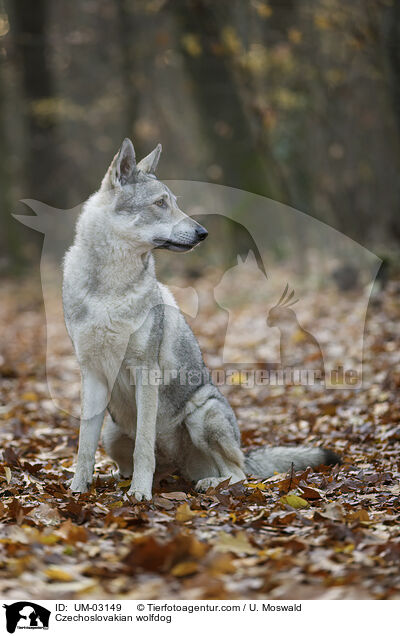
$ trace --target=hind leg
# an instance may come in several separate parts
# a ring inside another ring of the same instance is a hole
[[[236,422],[232,413],[227,410],[224,402],[218,399],[211,398],[186,418],[185,423],[193,446],[190,450],[186,464],[186,474],[192,480],[197,482],[195,488],[199,491],[206,491],[210,486],[214,487],[229,478],[232,483],[243,480],[245,476],[244,469],[244,458],[239,443],[239,436]]]
[[[125,433],[115,424],[110,416],[108,416],[105,422],[103,432],[103,445],[108,455],[117,463],[119,471],[119,477],[125,479],[131,478],[133,473],[133,462],[134,440]]]

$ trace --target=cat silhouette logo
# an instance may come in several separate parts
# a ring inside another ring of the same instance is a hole
[[[5,604],[3,606],[6,611],[6,625],[8,633],[13,634],[17,628],[20,629],[48,629],[49,620],[51,612],[45,608],[37,604],[30,602],[17,602],[9,605]]]

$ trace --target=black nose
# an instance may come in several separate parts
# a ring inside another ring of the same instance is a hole
[[[202,241],[206,239],[208,235],[208,232],[204,227],[200,226],[200,227],[196,229],[197,236],[199,241]]]

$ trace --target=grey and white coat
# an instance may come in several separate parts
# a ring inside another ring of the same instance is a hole
[[[296,468],[338,461],[335,455],[321,448],[262,448],[246,455],[240,449],[240,435],[235,415],[227,400],[211,381],[196,340],[168,289],[156,279],[152,250],[159,248],[178,252],[189,251],[207,236],[207,231],[178,208],[176,196],[154,174],[161,152],[161,145],[137,164],[131,140],[125,139],[104,178],[100,188],[85,204],[77,224],[75,239],[64,260],[63,298],[65,321],[80,365],[82,382],[80,438],[76,470],[71,487],[74,492],[87,492],[93,478],[95,456],[104,420],[103,441],[105,449],[118,465],[120,475],[132,479],[129,491],[137,500],[151,499],[154,474],[167,471],[180,473],[201,491],[230,477],[232,483],[244,479],[247,473],[265,477],[288,469],[293,461]],[[167,384],[148,382],[137,369],[163,373],[170,371],[171,382]],[[190,371],[198,380],[183,384],[174,376],[176,369]]]

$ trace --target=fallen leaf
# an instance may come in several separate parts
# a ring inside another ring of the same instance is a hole
[[[38,399],[39,399],[37,394],[33,392],[26,392],[21,395],[21,399],[28,402],[38,401]]]
[[[187,493],[178,491],[176,492],[166,492],[160,493],[160,496],[166,499],[177,501],[185,501],[188,497]]]
[[[193,519],[198,513],[192,510],[191,509],[187,503],[184,503],[179,506],[178,507],[175,514],[175,517],[178,522],[185,522]]]
[[[198,563],[191,561],[188,561],[179,563],[172,568],[171,573],[174,576],[181,577],[191,575],[197,572],[199,568]]]
[[[324,494],[315,489],[307,486],[300,486],[301,490],[302,490],[302,494],[305,499],[315,500],[320,499],[323,495]]]
[[[284,496],[279,499],[280,503],[285,506],[287,505],[293,508],[298,509],[302,509],[309,508],[310,506],[309,502],[302,498],[296,495],[290,494]]]
[[[253,554],[257,554],[258,550],[252,546],[247,537],[245,532],[241,531],[235,535],[229,534],[225,532],[219,532],[218,539],[215,545],[215,549],[221,552],[232,552],[239,555],[246,554],[248,555]]]
[[[60,516],[57,510],[46,503],[42,503],[37,507],[30,511],[28,516],[33,519],[38,523],[48,526],[58,525],[60,521]]]
[[[359,509],[361,510],[356,510],[349,513],[345,518],[349,521],[354,521],[367,522],[371,520],[367,511],[363,509]]]
[[[5,466],[4,469],[6,480],[8,485],[10,483],[11,479],[11,471],[9,467],[7,466]]]
[[[256,483],[245,483],[244,485],[248,488],[252,488],[257,489],[263,491],[265,491],[267,488],[266,484],[263,483],[263,482],[260,482]]]
[[[68,582],[73,581],[75,577],[69,572],[63,569],[55,567],[50,567],[45,570],[44,573],[49,579],[53,581]]]

